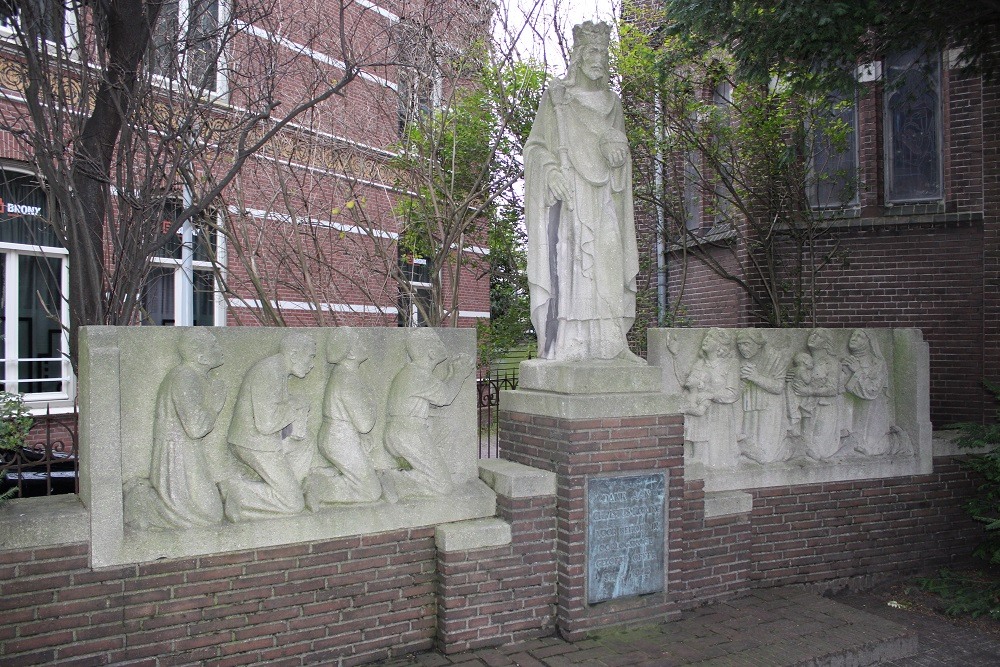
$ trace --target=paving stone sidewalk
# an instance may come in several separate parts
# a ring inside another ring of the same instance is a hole
[[[767,589],[739,599],[712,605],[686,614],[681,620],[633,629],[609,629],[581,642],[569,643],[555,637],[447,656],[435,651],[381,662],[382,667],[443,667],[452,665],[498,667],[600,667],[700,665],[710,667],[821,665],[858,667],[881,663],[907,665],[903,660],[917,653],[917,631],[850,605],[796,589]]]

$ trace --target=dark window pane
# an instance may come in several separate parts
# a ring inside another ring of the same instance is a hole
[[[215,90],[216,86],[217,63],[219,56],[219,0],[191,0],[190,6],[187,70],[189,77],[199,83],[202,89]]]
[[[162,6],[156,22],[154,26],[150,56],[153,73],[162,77],[173,80],[177,78],[178,66],[179,5],[177,0],[165,0]]]
[[[684,170],[683,200],[686,230],[697,230],[701,225],[700,179],[699,158],[697,152],[691,150],[685,160]]]
[[[857,202],[857,159],[855,134],[857,125],[856,104],[846,104],[843,97],[833,96],[829,100],[829,108],[824,118],[820,118],[812,130],[812,153],[814,183],[809,192],[812,205],[822,207],[842,206]]]
[[[193,296],[194,326],[215,326],[214,301],[214,273],[209,270],[195,270],[194,275],[194,292]]]
[[[19,271],[18,356],[19,389],[21,393],[57,392],[64,388],[60,379],[62,367],[62,331],[58,319],[61,308],[59,293],[61,263],[59,259],[25,255],[19,255]]]
[[[171,325],[175,324],[174,303],[174,269],[154,268],[150,271],[146,285],[142,293],[142,312],[141,323],[145,325]]]
[[[47,224],[48,210],[46,195],[35,178],[27,174],[0,170],[0,241],[14,243],[52,247],[63,247],[52,228]]]
[[[913,51],[887,59],[886,125],[887,141],[887,188],[889,201],[915,201],[940,199],[941,195],[939,68],[936,58],[933,62],[918,58],[919,52]]]

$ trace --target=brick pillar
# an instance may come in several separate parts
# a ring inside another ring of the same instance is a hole
[[[499,518],[475,520],[439,525],[434,533],[437,550],[437,642],[443,653],[455,653],[487,646],[496,646],[554,634],[555,626],[556,579],[555,547],[556,529],[555,476],[551,473],[506,461],[481,461],[480,475],[496,492]]]
[[[536,360],[522,363],[519,390],[504,392],[501,401],[499,452],[507,460],[555,472],[557,485],[557,547],[558,589],[557,628],[566,639],[577,640],[596,627],[660,620],[678,610],[667,599],[667,574],[670,568],[669,554],[677,545],[668,544],[670,523],[680,524],[684,493],[683,466],[683,417],[670,414],[667,398],[659,392],[659,369],[645,366],[581,365]],[[664,508],[663,579],[658,590],[638,595],[624,595],[591,604],[592,592],[588,592],[588,569],[601,554],[588,552],[588,485],[597,480],[650,479],[663,475]]]

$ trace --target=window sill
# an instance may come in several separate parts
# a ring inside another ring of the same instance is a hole
[[[983,221],[983,212],[945,213],[942,206],[939,212],[927,213],[903,212],[897,206],[892,209],[885,209],[883,215],[862,215],[858,212],[842,216],[832,216],[827,220],[829,229],[849,229],[887,227],[904,227],[922,225],[947,225],[970,224]]]

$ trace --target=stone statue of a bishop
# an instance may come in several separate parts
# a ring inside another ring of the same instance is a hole
[[[631,182],[631,159],[624,128],[621,99],[610,89],[608,55],[610,28],[606,23],[587,22],[574,27],[570,68],[565,77],[553,80],[542,97],[525,149],[526,221],[528,236],[528,274],[532,322],[538,337],[539,358],[564,361],[619,360],[642,362],[628,350],[626,335],[634,322],[638,265]]]

